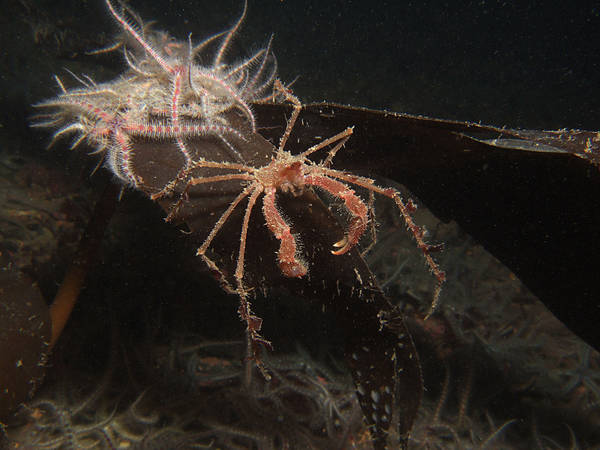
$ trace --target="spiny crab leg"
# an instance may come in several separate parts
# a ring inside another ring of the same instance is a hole
[[[247,291],[243,284],[245,252],[247,239],[247,235],[251,213],[259,196],[263,191],[262,187],[257,183],[255,183],[244,214],[240,238],[240,243],[235,273],[235,277],[237,285],[237,293],[240,299],[240,304],[238,311],[242,320],[246,322],[249,341],[248,343],[249,357],[257,366],[267,381],[271,379],[260,358],[260,348],[257,344],[262,344],[269,348],[272,348],[270,341],[263,338],[259,333],[262,326],[262,319],[252,313]],[[246,381],[250,381],[251,366],[248,364]]]
[[[346,208],[352,214],[352,218],[347,232],[343,239],[332,245],[338,250],[332,250],[332,254],[337,255],[341,255],[347,252],[357,244],[366,230],[368,209],[362,200],[345,184],[328,177],[317,175],[307,175],[305,179],[306,184],[320,187],[334,196],[343,200]]]
[[[247,173],[234,174],[227,174],[204,177],[193,178],[189,180],[182,194],[165,219],[168,222],[174,218],[187,197],[189,189],[195,185],[227,181],[237,180],[254,181],[254,177]],[[192,168],[205,167],[233,168],[236,170],[252,172],[253,168],[234,163],[217,163],[209,161],[197,161]],[[216,233],[222,224],[218,225],[222,222],[219,220],[212,230]],[[232,204],[235,207],[244,196],[236,198]],[[228,208],[225,213],[227,216],[223,222],[227,219],[233,210]],[[205,251],[210,244],[211,239],[206,243]]]
[[[305,158],[315,152],[333,143],[338,142],[334,148],[330,152],[337,152],[347,141],[353,133],[353,127],[348,127],[343,131],[339,133],[316,144],[303,152],[299,155],[301,158]],[[328,160],[332,159],[335,154],[333,154],[330,159],[328,155]]]
[[[205,254],[218,233],[235,209],[244,198],[250,195],[244,216],[240,238],[240,243],[236,267],[235,276],[237,286],[235,291],[241,300],[238,310],[240,317],[247,325],[248,345],[248,354],[252,355],[252,359],[267,380],[271,379],[260,359],[257,343],[261,343],[270,348],[270,342],[260,336],[259,332],[262,325],[262,320],[252,313],[247,291],[243,284],[245,251],[250,215],[256,201],[262,190],[256,182],[245,188],[230,204],[218,220],[208,236],[197,251],[197,256],[200,256],[209,268],[221,274],[221,272],[217,265]],[[250,369],[248,365],[246,380],[250,381]],[[204,178],[194,184],[199,184],[204,181],[209,182],[209,178]]]
[[[247,197],[254,188],[254,186],[250,185],[243,190],[230,204],[220,217],[213,227],[209,235],[198,249],[196,255],[201,257],[206,260],[205,254],[214,239],[219,231],[228,219],[239,203],[246,197]],[[207,264],[213,269],[214,264]],[[195,183],[199,185],[199,182]]]
[[[288,139],[294,126],[302,107],[301,103],[298,98],[291,93],[289,89],[284,86],[279,79],[276,79],[274,83],[274,92],[280,92],[292,103],[293,107],[292,115],[287,122],[286,128],[280,140],[279,146],[277,151],[278,155],[282,154]]]
[[[405,203],[399,191],[392,188],[382,188],[374,184],[374,181],[368,178],[347,174],[333,169],[321,168],[320,170],[327,176],[348,182],[385,196],[393,200],[396,204],[401,213],[407,227],[411,232],[428,265],[430,270],[437,280],[437,284],[430,309],[425,318],[428,318],[437,308],[439,301],[439,297],[443,283],[445,282],[446,276],[444,271],[442,271],[431,255],[431,252],[441,250],[441,246],[428,244],[424,241],[425,233],[425,229],[415,224],[411,214],[417,207],[410,201]]]
[[[243,164],[224,162],[219,162],[204,160],[198,160],[193,163],[192,169],[203,167],[208,168],[219,168],[224,169],[237,170],[250,173],[256,172],[258,169],[254,167],[248,166]]]
[[[298,254],[297,243],[296,239],[292,234],[289,226],[279,211],[276,205],[275,200],[276,189],[272,187],[266,190],[263,200],[263,213],[268,227],[273,234],[280,242],[280,247],[278,251],[278,255],[279,267],[285,276],[293,278],[297,278],[306,275],[307,271],[306,263],[302,261]]]
[[[252,190],[244,215],[241,232],[238,256],[235,273],[235,277],[237,284],[238,293],[241,297],[246,298],[248,294],[243,285],[245,250],[250,217],[252,211],[257,199],[263,190],[258,183],[256,183],[252,185],[251,184]]]

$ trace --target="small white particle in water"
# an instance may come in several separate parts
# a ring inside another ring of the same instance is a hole
[[[391,392],[390,388],[389,386],[385,386],[384,391],[386,392],[384,393],[390,394]]]
[[[357,388],[357,392],[362,396],[366,395],[365,394],[364,387],[363,389],[362,385],[358,385]]]
[[[391,409],[389,404],[385,404],[384,406],[385,412],[389,415],[391,415]]]
[[[380,396],[378,392],[374,390],[372,390],[370,395],[374,403],[378,403],[380,398]]]
[[[388,418],[386,415],[383,415],[381,418],[382,421],[384,422],[388,422],[389,419]]]
[[[377,422],[378,421],[378,417],[377,413],[373,412],[372,415],[372,417],[373,421]]]
[[[357,360],[358,360],[358,355],[356,353],[352,353],[352,359]]]
[[[366,346],[362,346],[362,350],[366,352],[368,352],[371,350]]]

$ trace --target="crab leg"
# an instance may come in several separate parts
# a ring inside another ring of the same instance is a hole
[[[341,240],[332,245],[339,249],[331,251],[335,255],[340,255],[347,252],[358,243],[366,228],[368,220],[367,221],[368,208],[360,198],[356,196],[353,190],[343,183],[328,177],[319,175],[306,175],[305,180],[306,184],[320,187],[334,196],[343,200],[347,210],[353,215],[346,236]]]
[[[292,234],[289,226],[284,219],[276,206],[275,200],[276,188],[270,188],[266,190],[263,200],[263,212],[267,225],[273,234],[280,242],[280,247],[278,253],[279,266],[284,275],[288,277],[297,278],[304,276],[307,272],[306,264],[297,256],[297,244],[295,238]]]
[[[353,127],[348,127],[343,131],[329,138],[322,141],[306,150],[299,155],[304,158],[317,151],[335,142],[340,141],[329,153],[329,154],[324,164],[326,167],[333,158],[337,152],[345,143],[353,133]]]
[[[251,186],[253,189],[246,208],[243,220],[240,238],[240,245],[235,273],[235,277],[237,284],[240,297],[244,298],[248,295],[243,285],[244,265],[246,242],[248,229],[251,212],[259,196],[263,190],[257,183]]]
[[[236,267],[235,276],[237,287],[237,293],[240,299],[240,304],[238,312],[242,320],[246,322],[247,326],[248,350],[247,358],[255,362],[265,379],[270,380],[270,376],[267,372],[259,356],[260,351],[259,342],[271,349],[271,343],[260,335],[259,332],[262,326],[262,319],[252,313],[247,291],[243,284],[245,252],[247,240],[247,235],[251,213],[257,200],[263,191],[263,188],[256,184],[251,186],[253,190],[247,204],[243,220],[240,238],[240,243]],[[246,368],[246,381],[248,384],[251,376],[251,368],[248,364]]]
[[[442,286],[446,279],[446,274],[440,268],[431,255],[431,252],[439,250],[441,246],[428,244],[424,241],[425,233],[425,229],[416,225],[411,215],[416,207],[411,201],[405,202],[402,198],[400,192],[392,188],[382,188],[374,184],[373,180],[367,178],[354,175],[345,174],[339,171],[332,169],[321,168],[320,170],[328,177],[333,177],[351,183],[387,197],[393,200],[399,209],[407,227],[412,234],[418,246],[422,252],[430,270],[437,280],[437,284],[430,309],[426,316],[427,319],[437,308],[439,301],[439,297]]]
[[[205,254],[208,248],[219,231],[242,199],[249,195],[252,190],[257,187],[254,185],[250,185],[239,194],[230,204],[213,227],[210,233],[203,243],[198,249],[196,255],[201,257],[205,260]],[[211,263],[208,265],[212,267]]]

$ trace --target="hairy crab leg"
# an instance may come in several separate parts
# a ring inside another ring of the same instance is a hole
[[[202,258],[209,268],[223,275],[217,265],[207,256],[206,252],[219,231],[227,221],[235,209],[244,198],[250,195],[243,219],[240,237],[240,243],[235,273],[236,287],[235,291],[230,288],[228,290],[236,292],[240,299],[240,304],[238,311],[240,317],[247,325],[248,351],[248,359],[254,361],[266,380],[271,379],[259,357],[260,349],[257,345],[260,343],[270,348],[271,343],[258,334],[262,325],[262,320],[252,313],[247,291],[243,283],[245,253],[250,216],[256,202],[263,190],[262,186],[255,182],[244,189],[230,204],[217,221],[206,239],[198,249],[196,254]],[[246,174],[233,174],[211,177],[194,179],[190,180],[190,184],[197,184],[208,183],[212,181],[226,181],[234,179],[240,179],[251,180],[250,176]],[[247,366],[246,379],[248,383],[251,375],[251,367]]]
[[[340,133],[337,137],[342,139],[339,143],[335,145],[335,147],[328,151],[327,157],[322,161],[321,165],[328,168],[331,164],[333,159],[337,153],[346,143],[353,133],[353,128],[347,128],[344,132]]]
[[[439,304],[439,298],[442,286],[446,278],[446,274],[440,268],[431,255],[431,252],[442,248],[438,245],[427,244],[424,240],[425,232],[423,228],[416,225],[410,213],[416,208],[412,201],[405,203],[399,191],[392,188],[382,188],[374,184],[374,181],[368,178],[354,175],[350,175],[333,169],[321,168],[320,171],[326,175],[335,178],[351,183],[387,197],[393,200],[399,209],[407,227],[411,232],[419,248],[422,252],[430,270],[437,280],[437,285],[435,289],[431,306],[425,318],[428,318],[437,308]]]
[[[165,219],[168,222],[172,220],[176,215],[187,198],[188,192],[192,186],[214,182],[238,180],[254,181],[254,177],[248,174],[241,173],[237,174],[234,173],[214,176],[193,178],[189,181],[177,202],[172,206],[169,213]],[[230,207],[223,213],[228,215],[223,219],[223,223],[225,222],[235,207],[243,197],[242,195],[245,191],[247,196],[250,191],[244,190],[230,205]],[[210,164],[203,167],[218,167],[222,168],[221,165],[214,165]],[[220,223],[220,219],[215,225],[215,228]],[[194,168],[204,166],[194,165]],[[244,170],[238,167],[237,170]],[[210,242],[206,245],[207,249]],[[231,165],[240,166],[236,164]]]
[[[305,180],[308,185],[317,186],[325,190],[334,196],[343,200],[346,208],[353,216],[347,231],[343,239],[333,244],[338,250],[332,250],[332,254],[337,255],[341,255],[347,252],[357,244],[366,229],[368,209],[362,200],[345,184],[328,177],[319,175],[306,175]]]
[[[226,174],[224,175],[219,175],[201,178],[194,178],[189,181],[189,185],[192,186],[222,181],[230,181],[236,179],[249,181],[253,181],[255,179],[251,175],[245,174]]]
[[[331,161],[335,155],[343,146],[351,136],[353,133],[353,127],[348,127],[343,131],[329,138],[322,141],[306,150],[299,155],[300,157],[305,158],[311,154],[325,147],[338,141],[340,141],[334,148],[329,151],[329,155],[324,161],[323,165],[327,166]]]
[[[172,221],[175,216],[179,211],[182,205],[187,199],[189,190],[192,186],[217,182],[237,180],[254,181],[253,177],[247,174],[224,174],[226,175],[221,175],[199,178],[193,178],[189,181],[177,202],[172,206],[165,220],[167,222]]]
[[[240,297],[247,297],[248,293],[243,285],[244,265],[246,242],[250,216],[257,199],[263,191],[262,185],[255,183],[252,186],[252,193],[250,196],[245,212],[243,220],[240,238],[240,243],[235,273],[235,277]]]
[[[203,160],[199,160],[194,162],[192,169],[203,167],[210,168],[218,168],[236,170],[252,173],[257,171],[257,168],[241,164],[236,163],[220,162]]]
[[[248,299],[249,293],[243,285],[245,253],[249,223],[252,211],[259,196],[264,192],[261,184],[255,183],[245,211],[241,229],[239,250],[235,273],[236,285],[236,290],[240,300],[240,304],[238,311],[241,319],[245,321],[247,325],[248,351],[247,357],[249,361],[254,361],[260,371],[267,381],[271,379],[260,358],[260,349],[259,344],[262,344],[269,348],[272,348],[271,343],[259,334],[262,324],[262,319],[252,313],[251,309],[251,305]],[[251,371],[251,367],[248,363],[246,367],[246,383],[250,383]]]
[[[280,247],[278,251],[278,256],[279,266],[284,275],[288,277],[297,278],[304,276],[307,272],[306,262],[305,264],[298,255],[298,252],[296,239],[292,234],[289,226],[277,208],[275,200],[276,188],[270,188],[266,190],[263,200],[263,213],[268,227],[276,238],[280,241]]]
[[[291,93],[289,89],[284,86],[279,79],[276,79],[274,85],[275,90],[281,92],[285,96],[287,100],[291,102],[293,106],[292,114],[290,118],[287,122],[286,128],[280,140],[279,146],[277,151],[278,155],[282,153],[300,112],[302,108],[302,105],[298,98]]]
[[[172,206],[169,213],[165,219],[166,222],[170,222],[179,211],[182,205],[187,199],[189,190],[192,186],[217,182],[237,180],[254,181],[253,177],[247,174],[224,174],[226,175],[221,175],[199,178],[193,178],[189,181],[177,202]]]
[[[330,152],[322,165],[328,166],[335,155],[344,145],[353,133],[353,127],[348,127],[343,131],[314,145],[298,155],[299,158],[305,158],[317,151],[335,142],[340,141]],[[292,115],[288,121],[285,131],[280,141],[278,153],[282,152],[285,146],[301,110],[302,105],[298,98],[292,94],[290,90],[282,84],[280,80],[276,78],[274,85],[275,90],[280,92],[292,103],[293,107]]]
[[[208,248],[219,231],[230,216],[239,203],[247,196],[257,187],[253,185],[250,185],[243,190],[230,204],[220,217],[213,227],[211,231],[208,236],[203,243],[198,249],[196,255],[205,258],[205,254]],[[214,263],[208,265],[213,269]]]

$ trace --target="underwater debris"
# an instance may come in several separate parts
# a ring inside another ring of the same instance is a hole
[[[46,361],[48,356],[51,327],[50,315],[45,302],[37,286],[28,276],[17,270],[11,268],[3,263],[0,269],[0,350],[0,387],[0,423],[4,421],[17,406],[31,397],[41,383],[46,369]]]

